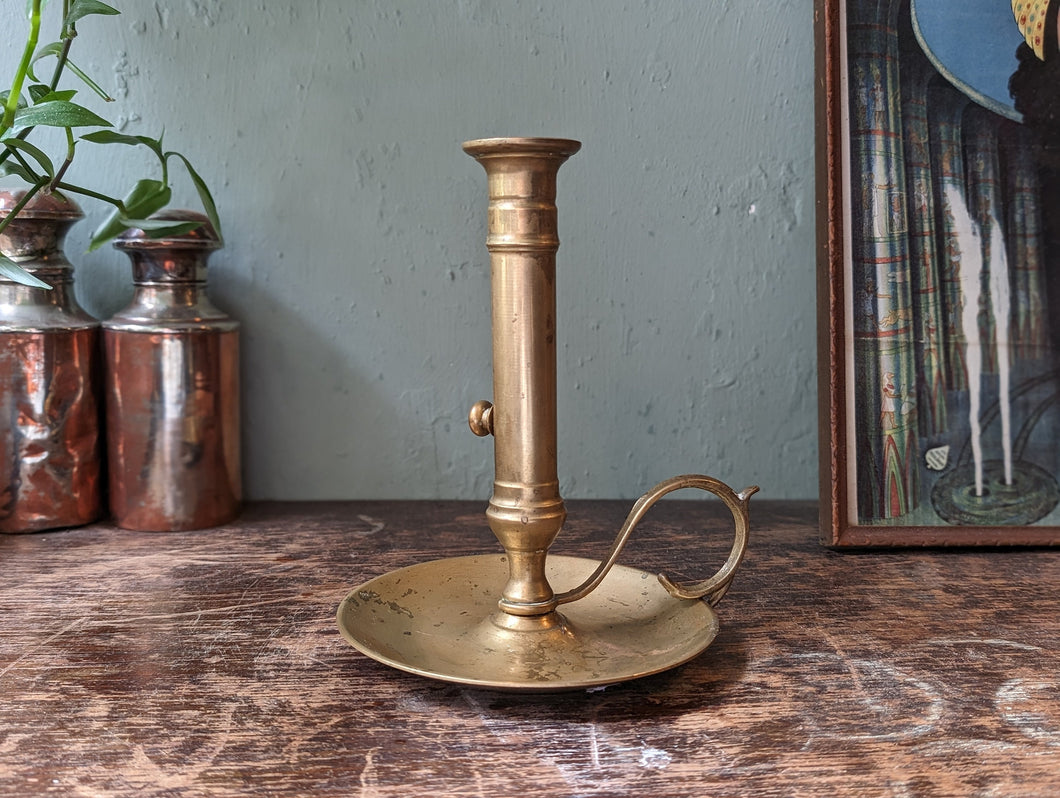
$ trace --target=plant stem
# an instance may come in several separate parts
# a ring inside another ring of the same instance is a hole
[[[39,176],[36,175],[34,167],[26,161],[22,154],[13,148],[9,147],[5,147],[6,151],[13,153],[16,159],[25,171],[39,179]]]
[[[72,37],[64,39],[62,49],[58,56],[58,61],[51,80],[49,84],[49,90],[54,91],[57,86],[62,73],[67,63],[69,54],[73,41]]]
[[[70,0],[63,0],[63,5],[62,18],[64,22],[64,28],[61,33],[61,37],[63,41],[63,47],[58,57],[56,66],[49,87],[50,91],[55,91],[62,73],[66,65],[73,40],[77,33],[73,26],[65,27],[65,21],[68,17],[70,8]]]
[[[71,184],[61,182],[57,182],[54,187],[63,192],[74,193],[103,201],[116,207],[124,213],[125,207],[122,201],[111,197],[104,194]]]
[[[66,128],[67,146],[67,155],[64,161],[53,177],[49,184],[48,191],[54,191],[56,187],[60,182],[71,164],[75,153],[75,143],[71,128]]]
[[[47,178],[41,177],[24,195],[0,222],[0,234],[13,221],[18,214],[25,206],[44,186],[47,182]]]
[[[52,92],[57,88],[59,81],[67,63],[69,54],[76,31],[71,28],[70,35],[63,42],[63,48],[58,57],[58,61],[49,84],[49,88]],[[23,129],[16,134],[17,138],[24,139],[33,131],[34,125]],[[12,152],[6,150],[0,154],[0,164],[7,160]],[[68,12],[68,3],[64,3],[64,20]],[[66,164],[60,171],[60,173],[65,172]]]
[[[41,23],[41,0],[32,0],[30,20],[30,29],[23,55],[15,76],[0,125],[0,134],[11,128],[14,123],[18,102],[21,95],[22,86],[37,45]]]
[[[0,154],[0,164],[6,161],[13,153],[15,151],[9,148],[5,148]],[[27,127],[18,132],[15,136],[15,138],[24,139],[33,129],[33,127]],[[1,124],[0,128],[2,128]],[[1,130],[0,134],[2,134]]]

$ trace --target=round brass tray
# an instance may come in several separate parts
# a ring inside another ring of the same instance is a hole
[[[404,671],[449,682],[490,689],[535,692],[552,692],[604,686],[657,673],[687,662],[707,648],[719,631],[717,615],[705,601],[672,598],[651,573],[616,565],[592,593],[547,616],[520,619],[500,611],[496,604],[508,577],[507,556],[498,554],[443,559],[415,565],[374,578],[350,593],[340,604],[336,620],[345,639],[361,652],[378,661]],[[593,560],[549,555],[546,565],[549,582],[558,593],[584,580],[599,564]]]

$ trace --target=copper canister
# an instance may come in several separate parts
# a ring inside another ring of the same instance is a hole
[[[0,467],[4,468],[0,488],[0,532],[15,533],[82,525],[97,520],[102,514],[101,449],[98,336],[100,324],[79,306],[73,294],[73,268],[63,254],[62,243],[67,229],[83,215],[75,203],[56,193],[37,193],[0,235],[0,252],[49,285],[51,290],[28,286],[0,277]],[[25,196],[24,191],[0,191],[0,217],[6,216]]]
[[[103,324],[109,496],[113,520],[119,527],[145,531],[168,531],[207,528],[229,522],[238,515],[242,495],[240,449],[239,376],[239,324],[212,304],[206,294],[207,258],[221,243],[204,216],[185,211],[170,211],[163,218],[176,222],[201,221],[193,231],[153,238],[140,230],[126,231],[113,245],[131,257],[134,286],[132,303]]]

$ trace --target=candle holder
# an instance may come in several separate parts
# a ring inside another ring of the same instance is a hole
[[[706,475],[681,475],[658,484],[635,503],[603,562],[548,553],[566,517],[557,477],[556,350],[555,328],[556,176],[561,164],[581,148],[578,141],[547,138],[498,138],[466,142],[463,147],[487,171],[490,203],[487,245],[491,260],[494,401],[478,401],[469,412],[469,426],[477,436],[494,436],[495,481],[485,517],[506,553],[444,559],[419,564],[380,576],[352,591],[338,607],[337,622],[346,641],[371,658],[408,672],[456,683],[492,689],[546,692],[597,687],[649,675],[683,664],[703,651],[718,633],[718,619],[712,608],[724,596],[742,560],[748,537],[748,503],[757,486],[738,492]],[[733,514],[736,537],[726,563],[711,577],[701,582],[681,583],[615,564],[633,529],[659,498],[682,488],[698,488],[719,496]]]

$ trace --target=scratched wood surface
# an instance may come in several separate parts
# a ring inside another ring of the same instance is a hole
[[[283,795],[663,796],[744,795],[1045,796],[1060,793],[1060,550],[834,553],[817,545],[817,507],[811,503],[753,503],[752,546],[732,589],[719,607],[723,631],[704,655],[669,673],[596,691],[545,697],[494,693],[441,684],[387,669],[347,647],[336,630],[334,611],[346,592],[374,575],[431,558],[498,550],[477,503],[358,502],[252,505],[235,526],[193,533],[141,534],[97,526],[28,536],[0,536],[0,795],[127,796]],[[726,511],[712,503],[666,502],[639,529],[623,562],[694,579],[719,565],[728,549]],[[599,557],[629,507],[626,502],[570,502],[570,519],[554,551]]]

